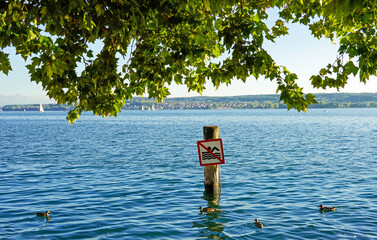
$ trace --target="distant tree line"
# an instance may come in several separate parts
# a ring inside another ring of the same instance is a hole
[[[2,107],[0,107],[3,111],[39,111],[40,109],[40,105],[38,104],[23,104],[21,105],[6,105]],[[66,105],[48,104],[43,104],[43,107],[45,111],[67,111],[73,107],[71,106]]]
[[[286,108],[287,106],[279,101],[280,95],[276,94],[270,94],[268,95],[247,95],[223,97],[209,97],[205,96],[195,97],[169,98],[165,99],[163,103],[156,105],[156,109],[275,109]],[[331,93],[329,94],[315,94],[318,104],[310,105],[310,108],[377,108],[377,93]],[[135,110],[139,109],[143,106],[148,109],[155,103],[155,99],[134,98],[133,101],[129,102],[125,105],[124,109],[131,109]]]
[[[196,97],[174,98],[166,98],[163,103],[157,104],[155,99],[151,99],[136,97],[131,101],[126,102],[122,110],[150,110],[154,104],[156,110],[187,109],[273,109],[286,108],[286,105],[279,102],[279,95],[275,94],[269,95],[250,95],[221,97],[210,97],[204,96]],[[310,108],[377,108],[377,93],[332,93],[330,94],[316,94],[318,103],[310,106]],[[24,105],[7,105],[1,108],[4,111],[39,111],[39,104],[26,104]],[[43,105],[45,111],[68,111],[74,108],[74,106],[67,105],[47,104]]]

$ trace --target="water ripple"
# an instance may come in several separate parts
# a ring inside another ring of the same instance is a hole
[[[0,239],[376,239],[377,222],[376,163],[375,154],[377,147],[375,126],[377,110],[339,109],[324,115],[322,111],[311,111],[307,115],[277,110],[217,111],[181,111],[127,112],[116,118],[100,119],[85,113],[75,125],[67,124],[64,113],[47,112],[43,116],[37,113],[12,113],[0,114]],[[224,144],[226,164],[221,166],[222,178],[222,194],[218,201],[207,201],[203,193],[203,169],[199,166],[196,145],[196,141],[201,140],[203,125],[219,125]],[[337,207],[336,211],[324,213],[317,210],[319,204]],[[218,208],[216,213],[199,213],[198,206]],[[35,212],[51,210],[50,219],[35,216]],[[263,229],[256,228],[253,223],[256,217],[265,224]]]

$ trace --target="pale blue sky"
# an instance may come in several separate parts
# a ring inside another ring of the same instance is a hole
[[[291,72],[295,72],[299,76],[298,84],[303,87],[305,93],[336,92],[335,89],[325,90],[311,88],[309,79],[311,75],[318,73],[318,71],[329,63],[333,63],[337,55],[337,46],[333,44],[327,39],[318,40],[311,36],[307,27],[297,24],[290,25],[290,34],[279,39],[274,43],[267,43],[265,47],[276,61],[280,65],[286,65]],[[30,82],[24,60],[20,56],[16,56],[13,49],[8,48],[4,50],[11,55],[11,62],[13,70],[6,76],[0,72],[0,106],[8,104],[37,103],[48,103],[55,102],[47,97],[41,86]],[[207,88],[202,95],[209,96],[229,96],[240,95],[263,94],[272,94],[276,93],[276,84],[267,80],[250,78],[246,83],[238,80],[234,81],[229,86],[223,85],[216,92],[211,83],[206,84]],[[339,92],[377,92],[377,84],[376,77],[370,79],[366,85],[362,83],[356,78],[351,78],[347,86]],[[199,96],[199,94],[192,92],[188,93],[185,86],[179,86],[173,85],[170,87],[171,97],[176,97]]]

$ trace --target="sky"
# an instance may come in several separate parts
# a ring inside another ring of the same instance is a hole
[[[335,61],[338,47],[329,40],[325,39],[319,40],[310,35],[308,27],[297,24],[289,24],[290,34],[280,38],[274,43],[269,42],[265,44],[265,48],[279,65],[287,66],[288,69],[298,75],[298,85],[303,88],[304,93],[333,93],[338,91],[335,89],[324,90],[312,88],[309,80],[311,75],[318,73],[320,69]],[[0,106],[11,104],[21,104],[54,103],[55,101],[48,98],[45,91],[43,91],[42,86],[30,81],[24,60],[20,56],[16,55],[14,50],[7,47],[4,51],[10,54],[10,59],[13,71],[6,75],[0,72]],[[207,84],[202,96],[232,96],[241,95],[272,94],[276,93],[277,84],[268,80],[252,78],[251,76],[245,83],[239,80],[232,81],[230,86],[223,85],[216,91],[211,82]],[[367,84],[360,83],[358,79],[352,76],[345,88],[340,90],[340,92],[354,93],[367,92],[377,92],[377,77],[372,77]],[[188,92],[185,86],[178,86],[174,84],[170,86],[171,97],[180,97],[201,96],[197,93],[193,92]]]

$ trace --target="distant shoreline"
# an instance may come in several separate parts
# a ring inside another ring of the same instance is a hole
[[[287,108],[285,104],[279,102],[280,95],[276,94],[271,94],[269,95],[248,95],[224,97],[209,97],[205,96],[195,97],[169,98],[165,99],[163,103],[157,104],[155,99],[149,99],[138,97],[134,97],[132,101],[127,101],[122,110],[142,110],[147,111],[153,109],[153,105],[156,110],[193,109],[282,109]],[[319,108],[377,108],[377,93],[331,93],[327,94],[315,94],[318,104],[311,105],[308,109]],[[0,111],[39,111],[39,104],[13,104],[0,107]],[[73,106],[52,104],[43,104],[44,110],[47,111],[68,111],[74,108]]]

